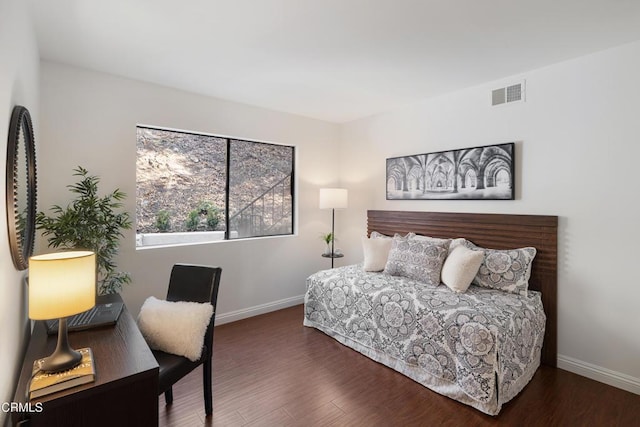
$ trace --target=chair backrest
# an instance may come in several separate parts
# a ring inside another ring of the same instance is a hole
[[[167,301],[185,301],[202,303],[207,302],[211,303],[214,311],[206,332],[204,344],[208,358],[212,355],[213,330],[216,312],[217,298],[222,268],[218,267],[184,264],[175,264],[172,269],[170,279],[167,295]]]

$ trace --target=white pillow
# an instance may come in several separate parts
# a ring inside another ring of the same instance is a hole
[[[364,259],[363,267],[364,271],[376,272],[384,270],[388,257],[393,242],[391,238],[368,238],[363,235],[362,240]]]
[[[473,250],[461,245],[453,248],[446,259],[442,268],[441,277],[443,283],[449,288],[455,292],[459,293],[463,293],[467,290],[478,271],[484,259],[484,251]]]
[[[204,342],[205,333],[214,310],[210,303],[183,302],[182,301],[172,302],[158,299],[152,296],[144,302],[137,320],[139,328],[150,348],[186,357],[193,362],[200,359]]]

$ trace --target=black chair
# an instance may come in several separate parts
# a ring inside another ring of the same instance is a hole
[[[211,302],[214,311],[206,332],[202,354],[198,361],[193,362],[184,357],[167,353],[157,350],[152,351],[159,365],[159,389],[158,394],[164,393],[167,406],[173,402],[173,392],[172,387],[175,383],[200,365],[203,365],[203,380],[205,411],[207,416],[212,414],[212,362],[214,325],[217,297],[222,268],[215,267],[180,264],[176,264],[172,268],[167,296],[167,301]]]

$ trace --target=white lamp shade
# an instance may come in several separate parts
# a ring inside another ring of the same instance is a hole
[[[347,189],[335,188],[321,188],[320,190],[319,205],[320,209],[346,209],[348,202],[348,193]]]
[[[96,280],[96,258],[94,253],[89,251],[72,251],[47,254],[31,257],[29,261],[29,318],[36,320],[54,319],[70,316],[87,310],[95,306]]]

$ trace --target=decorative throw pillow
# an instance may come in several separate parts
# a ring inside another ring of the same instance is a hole
[[[450,251],[443,265],[441,275],[443,283],[449,288],[455,292],[459,293],[463,293],[467,290],[478,271],[484,259],[484,252],[479,250],[472,250],[463,245],[459,245]]]
[[[428,243],[433,244],[444,246],[449,246],[452,240],[450,239],[446,239],[433,237],[429,236],[421,235],[413,233],[410,233],[406,235],[408,237],[416,240],[423,241]]]
[[[373,239],[392,239],[392,237],[384,234],[382,234],[376,231],[372,231],[370,234],[370,238]]]
[[[186,357],[193,362],[200,359],[204,342],[204,336],[213,312],[213,306],[209,303],[181,302],[183,301],[172,302],[158,299],[152,296],[145,301],[140,310],[137,322],[140,330],[150,348]]]
[[[478,247],[466,239],[461,238],[453,240],[451,247],[452,249],[460,245],[462,245],[472,250],[484,251],[484,259],[472,283],[484,287],[501,290],[507,292],[527,296],[528,282],[530,277],[532,263],[536,254],[536,249],[531,247],[503,250],[488,249]]]
[[[446,246],[433,244],[397,235],[393,238],[391,249],[384,272],[391,275],[402,276],[431,285],[436,286],[440,285],[440,275],[442,267],[448,251],[448,242]]]
[[[364,260],[363,267],[364,271],[376,272],[384,270],[387,262],[388,257],[392,244],[392,238],[368,238],[363,235],[362,240],[364,256]]]

